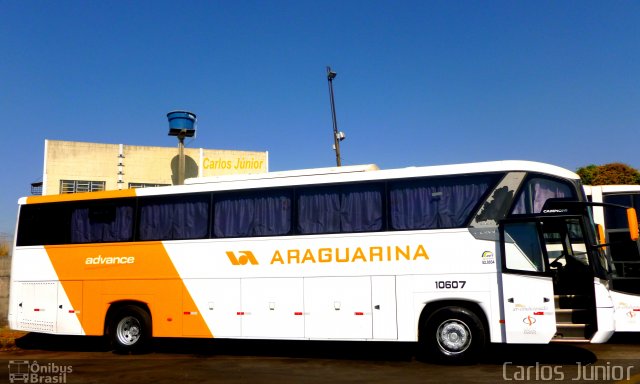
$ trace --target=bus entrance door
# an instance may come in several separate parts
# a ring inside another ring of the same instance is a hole
[[[503,340],[509,343],[548,343],[554,336],[556,332],[556,318],[555,314],[553,276],[548,272],[544,257],[540,227],[536,222],[518,221],[503,223],[501,227],[502,262],[502,272],[500,276],[502,304],[502,317],[504,321],[502,329]]]

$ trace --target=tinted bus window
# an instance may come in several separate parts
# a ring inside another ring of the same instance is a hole
[[[624,229],[628,228],[627,216],[626,209],[614,207],[604,207],[605,224],[606,230],[617,229]],[[620,205],[626,207],[632,207],[632,199],[630,195],[605,195],[602,202],[606,203]]]
[[[395,230],[429,229],[462,227],[468,222],[470,215],[474,213],[486,192],[497,182],[498,175],[480,175],[451,178],[434,178],[409,180],[390,183],[390,212],[391,228]]]
[[[17,246],[43,245],[51,245],[68,243],[70,239],[70,234],[69,211],[66,204],[62,203],[56,203],[52,204],[41,204],[23,205],[20,210],[20,213],[17,238]]]
[[[215,196],[214,213],[214,236],[223,238],[228,237],[273,236],[289,234],[291,230],[291,192],[287,190],[268,191],[241,193],[227,193]]]
[[[196,195],[180,195],[160,197],[141,198],[139,202],[139,240],[163,240],[196,239],[209,237],[210,194],[198,194]]]
[[[134,209],[134,200],[125,201],[108,200],[94,203],[76,203],[71,206],[71,243],[89,243],[130,241],[133,239]]]
[[[374,231],[383,230],[383,186],[376,184],[349,185],[307,188],[300,189],[298,193],[297,206],[298,210],[297,221],[298,232],[302,234],[343,233]]]

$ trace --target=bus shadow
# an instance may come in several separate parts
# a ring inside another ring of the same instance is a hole
[[[439,363],[422,354],[417,343],[402,342],[320,341],[245,340],[219,339],[212,340],[192,339],[166,339],[157,341],[153,351],[161,353],[180,353],[207,356],[219,355],[315,358],[342,360],[407,361],[416,360],[427,363]],[[595,363],[598,359],[593,352],[578,345],[557,344],[539,345],[522,345],[490,344],[476,363],[492,365],[502,365],[506,362],[521,365],[550,364],[575,365],[579,364],[584,365]]]
[[[595,363],[598,359],[596,355],[591,351],[577,344],[568,344],[552,343],[550,344],[494,344],[489,347],[480,362],[486,364],[503,364],[508,362],[519,365],[553,364],[556,365],[585,365]]]
[[[640,332],[618,332],[613,335],[607,343],[612,344],[640,344]]]
[[[315,358],[345,360],[402,361],[410,361],[415,359],[428,363],[433,363],[429,357],[422,356],[416,343],[403,342],[339,341],[313,341],[218,339],[174,338],[156,338],[151,343],[148,353],[193,355],[198,356],[249,356],[299,358]],[[491,344],[481,355],[478,364],[501,365],[507,362],[520,365],[553,364],[574,365],[579,363],[583,365],[595,363],[598,359],[596,355],[589,350],[578,345],[558,344],[528,345]],[[89,352],[109,352],[111,348],[106,337],[88,336],[69,336],[29,333],[15,340],[17,347],[26,350]]]
[[[233,356],[252,356],[298,358],[314,358],[352,360],[401,361],[411,361],[415,351],[415,343],[383,342],[337,341],[260,340],[222,339],[156,339],[152,350],[159,353],[192,354],[203,356],[228,355]]]
[[[65,351],[78,352],[105,352],[111,350],[108,340],[104,337],[96,336],[76,336],[56,335],[36,333],[31,332],[19,338],[15,339],[15,345],[19,348],[25,350]]]

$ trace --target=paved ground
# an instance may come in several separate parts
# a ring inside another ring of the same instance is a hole
[[[27,382],[92,383],[206,383],[210,382],[229,383],[429,383],[486,383],[527,381],[604,382],[640,382],[640,335],[618,335],[609,344],[593,345],[492,346],[484,355],[480,363],[466,366],[445,366],[414,359],[414,344],[388,343],[246,341],[171,339],[156,340],[152,353],[141,355],[118,355],[110,352],[101,338],[83,337],[69,337],[29,334],[16,340],[17,348],[0,353],[0,382],[22,382],[20,374],[27,373]]]

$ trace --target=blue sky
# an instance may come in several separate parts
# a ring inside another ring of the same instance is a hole
[[[374,163],[384,168],[510,159],[543,161],[574,170],[583,165],[623,162],[639,169],[637,136],[640,123],[640,1],[306,1],[36,1],[0,0],[0,112],[4,142],[0,156],[0,171],[4,179],[0,194],[0,233],[14,231],[17,199],[30,193],[30,182],[41,181],[44,139],[164,146],[176,146],[176,139],[167,136],[166,112],[182,108],[198,114],[198,135],[189,147],[270,151],[270,170],[333,166],[331,114],[325,68],[329,64],[338,74],[334,84],[338,125],[348,136],[341,146],[344,165]]]

